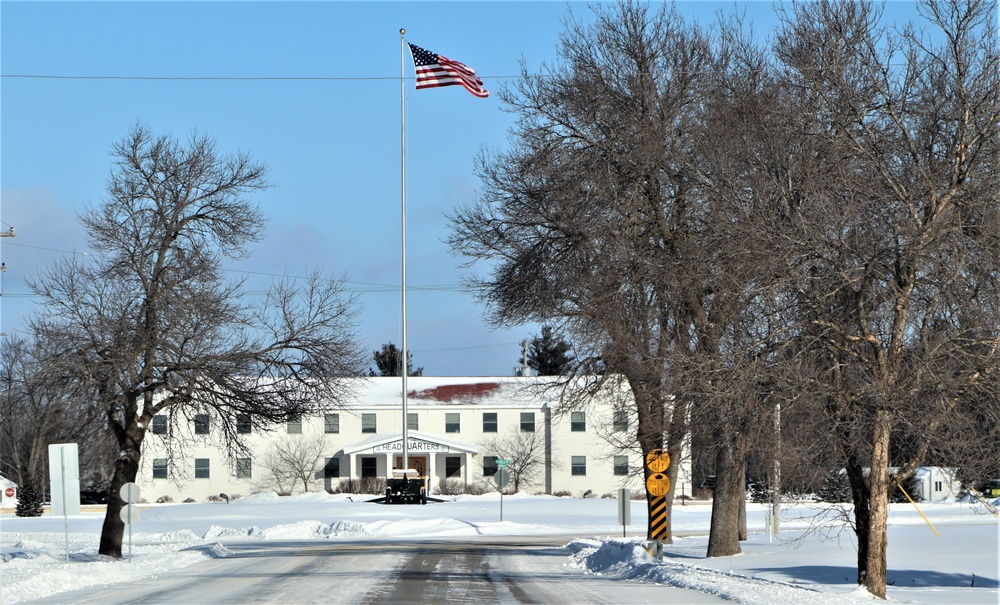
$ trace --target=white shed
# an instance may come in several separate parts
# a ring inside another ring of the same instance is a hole
[[[962,490],[961,484],[956,477],[956,469],[939,467],[919,467],[914,474],[917,485],[917,495],[925,502],[936,502],[958,498]]]

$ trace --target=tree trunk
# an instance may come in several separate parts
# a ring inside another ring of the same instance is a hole
[[[863,584],[875,597],[886,599],[887,553],[887,525],[889,490],[889,444],[891,428],[891,421],[888,410],[880,410],[876,416],[872,439],[872,458],[869,479],[869,490],[870,510],[866,572]]]
[[[718,452],[716,458],[716,478],[713,499],[710,532],[706,557],[730,556],[741,553],[739,534],[739,527],[741,483],[743,478],[742,461],[737,462],[736,448],[721,438],[718,442]]]
[[[140,457],[140,447],[143,435],[140,428],[134,427],[126,433],[125,443],[120,445],[120,454],[114,465],[114,472],[111,482],[105,518],[103,524],[99,547],[99,554],[119,559],[122,557],[122,547],[125,525],[121,518],[121,511],[126,503],[121,499],[120,494],[121,487],[129,482],[134,482],[137,475]]]
[[[740,465],[741,469],[739,487],[739,519],[738,536],[740,541],[746,541],[748,537],[746,502],[746,472],[745,463]]]
[[[858,548],[857,559],[857,576],[856,580],[859,585],[864,583],[867,572],[869,545],[868,539],[871,523],[869,491],[866,477],[864,475],[864,466],[852,455],[846,463],[845,467],[852,494],[852,499],[854,510],[854,522]]]

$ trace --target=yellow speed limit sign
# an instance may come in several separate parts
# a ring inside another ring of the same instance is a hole
[[[666,495],[670,488],[670,481],[668,477],[661,473],[654,473],[647,478],[646,483],[646,487],[649,494],[657,497]]]
[[[647,453],[646,458],[646,466],[654,473],[661,473],[667,470],[670,464],[670,458],[668,453],[661,449],[654,449]]]

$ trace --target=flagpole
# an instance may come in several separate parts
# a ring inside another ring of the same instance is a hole
[[[399,32],[401,37],[401,186],[401,302],[402,314],[401,327],[402,331],[401,342],[402,408],[402,467],[404,471],[409,468],[408,461],[408,409],[407,376],[408,372],[407,325],[406,234],[406,164],[405,141],[405,41],[405,29],[401,28]]]

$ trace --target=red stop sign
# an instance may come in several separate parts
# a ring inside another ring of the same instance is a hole
[[[15,494],[15,491],[13,487],[7,487],[4,493],[7,498],[13,498]]]

